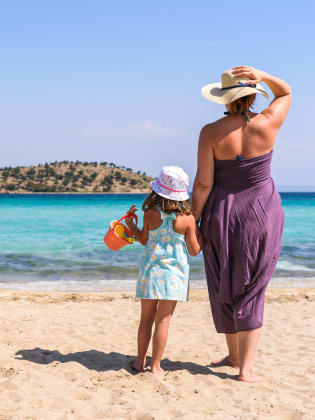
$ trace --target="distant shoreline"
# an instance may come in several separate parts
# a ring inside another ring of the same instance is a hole
[[[137,193],[144,194],[150,191],[149,185],[153,178],[140,171],[135,172],[132,168],[127,168],[123,166],[118,166],[113,163],[103,162],[74,162],[66,161],[58,162],[56,161],[49,164],[25,167],[10,167],[0,168],[0,194],[73,194],[71,193],[86,194],[121,193]]]

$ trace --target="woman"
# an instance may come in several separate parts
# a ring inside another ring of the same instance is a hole
[[[239,369],[238,381],[256,382],[261,379],[254,374],[253,367],[261,327],[263,323],[264,299],[265,291],[280,254],[284,216],[279,195],[270,176],[270,166],[276,135],[287,115],[291,101],[291,89],[286,82],[261,70],[246,66],[239,66],[222,73],[221,82],[205,86],[201,93],[208,99],[226,106],[227,116],[203,127],[200,134],[198,150],[198,168],[193,189],[193,210],[197,223],[202,215],[201,228],[205,241],[203,249],[208,289],[213,319],[217,332],[225,333],[229,354],[223,359],[212,363],[212,366],[228,365]],[[276,96],[269,106],[261,113],[253,113],[251,109],[257,92],[269,98],[266,92],[259,82],[265,82]]]

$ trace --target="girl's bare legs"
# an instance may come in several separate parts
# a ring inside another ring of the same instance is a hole
[[[238,335],[239,334],[235,333],[233,334],[225,334],[227,344],[229,353],[230,354],[222,359],[221,359],[211,362],[210,366],[215,367],[226,366],[230,366],[234,368],[239,368],[239,342]]]
[[[238,332],[239,348],[239,352],[240,372],[238,378],[239,381],[252,382],[257,382],[261,380],[260,376],[255,375],[253,369],[257,348],[258,343],[260,334],[260,328],[252,330],[246,331],[242,331]]]
[[[175,309],[177,301],[163,300],[159,302],[155,319],[155,329],[153,337],[153,346],[151,368],[152,373],[156,374],[160,374],[164,372],[160,365],[160,361],[161,361],[168,337],[168,333],[171,317]]]
[[[139,372],[143,371],[146,363],[146,355],[151,338],[152,331],[152,327],[156,316],[158,300],[145,299],[141,299],[141,315],[140,322],[138,330],[138,356],[136,361],[132,363],[132,367]]]

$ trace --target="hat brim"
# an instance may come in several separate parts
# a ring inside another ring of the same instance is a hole
[[[234,101],[239,98],[250,95],[255,93],[259,93],[264,95],[269,101],[271,100],[269,96],[265,90],[260,84],[256,84],[256,87],[242,87],[238,88],[238,87],[226,90],[222,90],[222,83],[213,83],[205,86],[201,89],[201,92],[204,97],[209,100],[221,104],[228,104]]]
[[[152,190],[162,197],[170,200],[179,201],[185,201],[189,199],[190,198],[189,193],[185,191],[183,192],[179,192],[171,191],[165,188],[164,188],[159,184],[157,179],[155,180],[150,182],[150,186]]]

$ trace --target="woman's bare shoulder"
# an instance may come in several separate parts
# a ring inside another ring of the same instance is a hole
[[[224,117],[219,119],[213,122],[207,124],[201,129],[200,136],[199,138],[201,143],[213,143],[218,137],[222,137],[222,135],[230,124],[228,120],[228,117]]]
[[[226,122],[228,118],[228,116],[225,116],[213,122],[207,124],[202,127],[201,132],[206,133],[207,133],[211,132],[217,128],[217,127],[222,125],[222,123]]]

